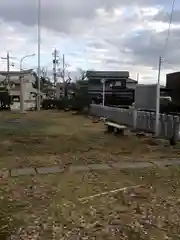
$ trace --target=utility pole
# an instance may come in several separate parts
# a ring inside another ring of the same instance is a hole
[[[9,52],[7,52],[7,56],[6,57],[2,57],[0,58],[7,61],[7,77],[6,80],[8,84],[10,79],[9,79],[10,65],[10,59],[13,59],[13,57],[10,57]]]
[[[158,80],[156,90],[156,115],[155,128],[155,132],[157,138],[159,134],[159,120],[160,104],[160,80],[161,72],[162,62],[162,58],[160,55],[159,59],[158,74]]]
[[[65,81],[65,55],[63,53],[63,68],[62,72],[63,84]]]
[[[38,40],[37,45],[38,61],[38,70],[37,72],[38,76],[38,80],[37,84],[38,82],[37,95],[37,110],[40,111],[41,107],[41,78],[40,80],[41,76],[41,0],[38,0],[37,18],[38,31],[37,34]]]
[[[103,92],[102,93],[103,97],[102,95],[103,99],[103,103],[102,101],[103,108],[105,105],[105,88],[106,80],[105,79],[101,79],[101,82],[103,86]]]
[[[8,79],[7,79],[9,83],[9,78],[10,65],[10,61],[9,57],[10,59],[9,52],[7,52],[7,68],[8,76],[7,74],[8,78]]]
[[[53,71],[54,83],[54,87],[56,85],[57,81],[57,72],[58,58],[58,51],[55,49],[53,53]]]
[[[137,73],[137,82],[139,82],[139,73]]]
[[[66,89],[65,82],[65,56],[63,53],[62,66],[63,64],[62,68],[62,72],[63,86],[63,95],[65,95],[65,87]]]

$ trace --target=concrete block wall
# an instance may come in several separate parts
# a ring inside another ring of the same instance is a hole
[[[100,117],[106,117],[107,119],[123,125],[127,125],[128,127],[136,129],[138,131],[142,131],[152,133],[156,132],[155,131],[155,125],[156,117],[154,112],[138,111],[137,111],[133,109],[125,109],[110,107],[100,105],[92,104],[90,110],[91,114]],[[180,117],[171,115],[161,114],[159,116],[159,137],[161,137],[167,139],[171,139],[172,137],[176,137],[176,139],[180,139]]]

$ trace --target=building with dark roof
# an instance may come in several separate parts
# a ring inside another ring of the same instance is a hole
[[[137,81],[130,78],[129,77],[129,72],[127,71],[87,71],[86,76],[88,80],[89,88],[90,89],[97,89],[102,90],[102,79],[104,79],[106,83],[106,89],[109,90],[113,87],[111,86],[117,86],[125,89],[126,88],[130,88],[135,89],[135,87],[137,83]]]
[[[86,77],[88,81],[88,91],[92,99],[101,98],[102,98],[103,87],[102,80],[106,81],[105,82],[105,91],[106,99],[111,98],[115,99],[119,98],[119,102],[132,102],[134,98],[134,90],[136,86],[137,82],[137,81],[130,78],[129,77],[129,72],[127,71],[88,71],[87,70]]]

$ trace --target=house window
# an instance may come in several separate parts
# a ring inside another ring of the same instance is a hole
[[[115,86],[122,86],[122,82],[121,81],[117,81],[116,83],[115,81]]]

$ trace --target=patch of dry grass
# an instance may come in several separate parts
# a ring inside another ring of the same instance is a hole
[[[105,128],[102,123],[94,123],[89,119],[82,116],[74,115],[68,112],[44,111],[39,112],[29,112],[23,115],[16,113],[0,113],[0,141],[1,145],[0,152],[0,168],[10,168],[30,166],[40,166],[56,164],[61,164],[63,165],[70,164],[109,163],[121,161],[146,161],[155,159],[172,158],[179,156],[180,153],[177,146],[173,148],[168,146],[163,142],[156,143],[155,141],[146,137],[139,138],[131,135],[127,135],[123,137],[117,137],[104,133]]]
[[[110,172],[102,174],[92,173],[83,175],[78,181],[75,179],[75,185],[72,189],[70,184],[70,190],[64,189],[65,194],[63,194],[65,201],[60,193],[56,196],[56,201],[53,206],[53,212],[55,213],[56,225],[56,239],[73,239],[73,236],[79,234],[86,239],[145,239],[178,239],[180,236],[180,226],[179,195],[180,191],[179,188],[180,182],[179,178],[180,174],[179,168],[172,168],[165,170],[156,169],[118,172]],[[144,187],[139,188],[98,197],[85,203],[78,202],[76,198],[83,195],[87,196],[95,193],[89,190],[93,185],[96,193],[131,185],[135,185],[141,183]],[[82,187],[88,185],[88,191]],[[74,191],[76,185],[80,186]],[[66,204],[68,198],[69,205]]]
[[[99,172],[95,171],[83,173],[64,173],[61,175],[54,175],[27,177],[4,179],[1,183],[1,189],[3,189],[3,197],[13,204],[15,202],[16,208],[12,215],[13,218],[18,220],[21,224],[16,227],[15,239],[44,239],[42,240],[61,239],[67,240],[76,239],[104,239],[142,239],[146,240],[155,239],[179,239],[180,220],[179,201],[180,170],[177,168],[169,168],[163,170],[155,169],[151,169]],[[104,195],[85,202],[80,201],[77,199],[110,190],[128,186],[136,185],[142,183],[143,187],[131,190]]]
[[[179,197],[180,171],[176,168],[170,168],[165,170],[155,169],[149,169],[118,171],[95,171],[80,173],[66,172],[60,175],[52,175],[1,179],[0,200],[0,237],[5,240],[10,233],[14,232],[14,239],[36,239],[40,240],[79,239],[135,239],[179,239],[180,227]],[[109,163],[121,161],[136,161],[179,157],[178,147],[170,148],[162,142],[157,143],[153,140],[145,137],[140,138],[130,135],[119,138],[104,133],[104,127],[102,123],[94,123],[89,119],[69,113],[50,111],[42,111],[40,112],[30,112],[23,115],[11,113],[0,113],[0,141],[1,145],[0,152],[0,168],[8,168],[51,165],[58,164],[65,165],[70,164]],[[141,184],[145,186],[138,189],[105,195],[83,203],[77,199],[98,193],[136,184]]]

